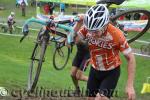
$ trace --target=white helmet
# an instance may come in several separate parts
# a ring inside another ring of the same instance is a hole
[[[86,12],[84,19],[84,24],[88,30],[101,30],[107,23],[108,25],[109,19],[109,12],[106,6],[102,4],[97,4],[99,5],[93,6]]]
[[[11,12],[11,15],[15,15],[15,13],[13,12]]]

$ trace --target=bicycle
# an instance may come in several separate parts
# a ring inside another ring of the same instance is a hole
[[[65,42],[69,35],[66,35],[68,34],[72,35],[73,31],[74,32],[73,30],[74,29],[69,26],[63,25],[63,23],[67,23],[71,21],[69,20],[56,22],[54,20],[50,19],[47,22],[43,21],[33,18],[27,20],[24,26],[23,27],[23,31],[24,35],[21,39],[20,42],[22,42],[24,38],[28,35],[29,31],[28,24],[32,22],[35,22],[47,26],[42,28],[38,34],[33,51],[31,57],[31,63],[29,67],[28,85],[28,89],[26,89],[30,92],[33,92],[35,88],[38,81],[38,80],[40,73],[43,62],[45,61],[44,56],[47,48],[50,42],[55,42],[55,47],[56,47],[53,55],[53,59],[54,69],[55,67],[58,71],[59,70],[63,69],[66,65],[68,61],[70,53],[72,48],[67,47]],[[59,61],[55,58],[58,58],[57,55],[59,56],[59,60],[61,56],[63,59],[60,66],[57,65],[56,60],[57,62]],[[57,30],[56,27],[57,27],[64,30],[66,33],[68,33],[66,34]],[[70,42],[72,41],[68,40],[69,43],[72,43]],[[77,19],[75,20],[80,20],[78,19]],[[66,56],[65,54],[66,52]],[[64,64],[63,62],[64,60]]]
[[[1,23],[0,24],[0,32],[5,33],[9,32],[10,33],[14,33],[18,34],[21,33],[21,27],[20,27],[16,25],[12,24],[10,28],[9,29],[8,23],[3,22]]]
[[[122,11],[115,15],[112,15],[110,18],[111,22],[116,26],[120,28],[124,33],[124,34],[128,41],[128,43],[131,43],[142,36],[143,34],[147,32],[150,27],[150,12],[148,10],[142,9],[130,9],[126,11]],[[103,4],[107,5],[108,8],[110,8],[110,5],[114,4],[118,5],[122,4],[125,0],[100,0],[96,3],[99,4]],[[139,18],[135,15],[139,14],[141,15],[140,18]],[[142,19],[142,16],[146,16],[146,17]],[[128,15],[132,16],[129,19]],[[123,18],[125,19],[120,19]]]

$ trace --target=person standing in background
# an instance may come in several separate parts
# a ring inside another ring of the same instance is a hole
[[[65,9],[65,4],[64,3],[60,3],[60,9],[61,15],[64,15]]]
[[[46,3],[43,8],[44,10],[44,14],[47,15],[49,14],[49,8],[50,8],[48,3]]]
[[[49,8],[49,14],[52,15],[53,13],[53,12],[55,5],[53,2],[48,2]]]
[[[26,14],[26,4],[24,0],[21,2],[22,15],[23,16],[27,15]]]

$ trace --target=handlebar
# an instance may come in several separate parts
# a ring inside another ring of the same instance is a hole
[[[123,3],[125,0],[100,0],[96,1],[96,4],[106,4],[107,8],[108,7],[113,4],[119,5]]]
[[[80,20],[80,18],[78,17],[74,17],[74,18],[70,20],[71,19],[60,21],[56,21],[52,19],[46,20],[48,21],[42,20],[37,19],[33,17],[29,19],[28,19],[23,26],[22,31],[24,35],[20,41],[21,43],[23,39],[28,35],[29,31],[29,24],[33,23],[34,22],[45,26],[48,27],[54,26],[65,30],[69,31],[69,34],[67,34],[67,42],[70,44],[72,41],[73,43],[74,31],[73,27],[71,27],[63,24],[66,24],[64,23],[76,22]]]

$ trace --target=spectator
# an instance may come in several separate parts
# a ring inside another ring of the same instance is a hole
[[[48,3],[47,2],[44,6],[44,14],[47,15],[49,14],[49,8],[50,8]]]
[[[125,17],[127,20],[131,20],[131,14],[127,14],[126,16],[125,14]]]
[[[23,16],[27,15],[26,14],[26,4],[25,0],[23,0],[21,3],[22,15]]]
[[[112,16],[116,15],[116,8],[113,8],[110,13],[110,16]]]
[[[135,13],[133,17],[134,17],[134,20],[139,20],[141,18],[141,14],[139,13]]]
[[[142,16],[141,14],[140,20],[148,20],[148,16],[144,14]]]
[[[54,7],[55,7],[54,3],[50,2],[48,3],[49,5],[49,14],[52,15],[53,13]]]
[[[19,7],[19,3],[18,0],[16,0],[16,7]]]
[[[15,24],[14,18],[15,14],[16,13],[12,12],[11,13],[8,17],[8,18],[7,22],[10,34],[12,34],[13,26],[14,22]]]
[[[64,3],[60,3],[60,11],[62,15],[64,15],[65,9],[65,4]]]

